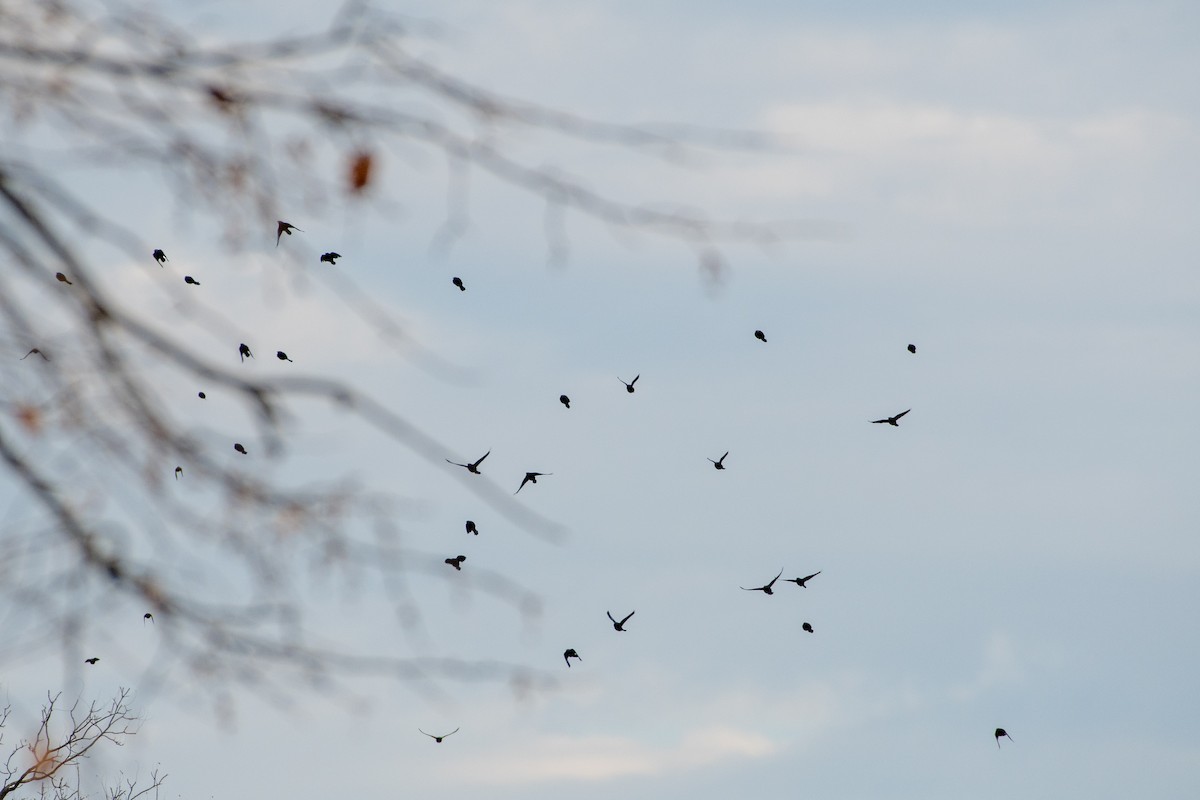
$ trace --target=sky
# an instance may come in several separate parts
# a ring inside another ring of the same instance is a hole
[[[980,3],[450,2],[388,6],[439,25],[421,51],[445,69],[501,92],[610,122],[683,124],[767,133],[779,146],[756,152],[698,148],[680,165],[628,150],[512,135],[513,153],[586,176],[588,184],[633,201],[695,207],[722,218],[820,220],[818,237],[764,248],[729,246],[720,280],[706,279],[689,248],[567,214],[568,260],[549,264],[542,203],[481,174],[471,178],[470,226],[446,253],[430,249],[446,208],[444,167],[434,160],[384,163],[388,206],[309,217],[297,199],[293,253],[343,252],[336,269],[392,313],[447,369],[400,355],[317,283],[302,289],[280,278],[272,240],[232,260],[161,196],[114,198],[116,207],[162,229],[162,247],[206,284],[263,353],[284,348],[306,372],[342,377],[422,425],[459,462],[492,452],[481,469],[506,490],[528,470],[552,473],[517,498],[567,529],[562,542],[536,537],[479,500],[456,467],[436,468],[343,415],[307,408],[273,474],[296,479],[344,474],[412,500],[399,524],[419,548],[469,556],[462,574],[413,577],[422,615],[418,634],[400,630],[379,585],[327,581],[330,632],[426,654],[499,659],[555,672],[557,688],[520,698],[502,684],[446,682],[437,697],[384,678],[354,682],[352,700],[298,687],[289,710],[237,689],[233,723],[217,722],[194,678],[145,699],[143,732],[102,767],[167,771],[167,796],[415,796],[446,798],[711,798],[800,792],[825,798],[1193,797],[1200,774],[1198,582],[1195,398],[1200,394],[1198,244],[1200,101],[1194,89],[1200,9],[1190,3]],[[137,681],[156,635],[138,621],[86,680],[67,676],[55,651],[3,665],[3,693],[28,716],[47,688],[100,696]],[[269,3],[162,5],[164,14],[212,35],[297,33],[324,24],[326,4],[297,3],[284,21]],[[479,589],[476,564],[537,593],[543,613],[532,621]],[[135,305],[156,293],[146,267],[115,260],[105,274]],[[782,568],[784,579],[821,571],[804,589],[780,581],[773,596],[738,589],[765,583]],[[868,422],[912,408],[898,428]],[[462,730],[439,745],[417,732]],[[605,619],[637,610],[623,633]],[[264,358],[246,368],[265,374],[282,366]],[[570,646],[583,658],[567,670],[560,654]],[[617,382],[641,375],[633,395]]]

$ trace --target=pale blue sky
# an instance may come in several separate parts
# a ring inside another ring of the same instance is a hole
[[[1200,775],[1197,603],[1196,399],[1200,385],[1197,247],[1197,9],[1188,3],[910,4],[551,3],[397,3],[393,8],[445,22],[441,41],[421,46],[441,65],[502,92],[612,121],[666,121],[768,131],[790,147],[774,153],[701,152],[687,169],[617,150],[511,136],[515,152],[580,172],[590,184],[638,201],[686,202],[729,217],[820,218],[837,224],[841,237],[762,250],[729,248],[730,269],[716,291],[701,279],[688,249],[640,236],[627,243],[579,215],[569,215],[570,263],[547,267],[541,204],[481,176],[472,182],[472,228],[444,258],[428,252],[445,206],[442,163],[384,161],[385,196],[404,212],[288,212],[304,232],[284,245],[306,259],[331,248],[345,254],[337,268],[405,321],[418,339],[468,376],[452,383],[394,354],[322,290],[290,292],[269,236],[259,250],[232,260],[207,240],[203,223],[170,233],[182,211],[126,196],[120,206],[162,229],[162,246],[256,337],[256,351],[286,349],[303,369],[342,375],[445,441],[455,461],[493,451],[483,471],[507,490],[529,469],[555,473],[518,498],[570,529],[563,544],[543,542],[496,515],[458,481],[340,416],[313,407],[277,470],[287,477],[352,473],[368,485],[420,499],[420,509],[397,520],[415,547],[470,556],[454,582],[418,576],[424,634],[406,640],[375,583],[313,585],[350,642],[385,642],[431,654],[504,659],[562,672],[559,689],[523,702],[497,684],[447,685],[449,704],[381,679],[356,686],[365,710],[298,694],[296,711],[282,712],[241,691],[233,730],[215,725],[201,684],[153,697],[143,732],[121,757],[165,766],[169,796],[594,798],[652,796],[696,800],[798,792],[824,798],[1193,797]],[[240,25],[240,3],[169,10],[218,34],[295,32],[324,21],[325,8],[295,9],[286,24],[264,3]],[[88,696],[135,682],[154,645],[140,623],[112,622],[115,654],[85,676]],[[474,567],[495,569],[541,595],[543,617],[531,625],[484,593],[462,591]],[[61,663],[53,651],[5,672],[4,690],[15,705],[34,704]],[[113,262],[111,279],[135,299],[153,296],[144,267]],[[772,598],[737,589],[765,582],[783,566],[785,578],[822,570],[806,590],[784,584]],[[604,615],[637,609],[626,633],[613,632]],[[899,430],[866,422],[912,407]],[[415,731],[463,728],[439,747]],[[1000,725],[1014,736],[998,752],[990,733]],[[569,646],[584,658],[567,672],[560,655]],[[616,381],[642,374],[634,396]],[[730,450],[724,473],[706,462]],[[468,516],[484,533],[463,538]]]

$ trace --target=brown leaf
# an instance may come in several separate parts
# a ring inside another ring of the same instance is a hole
[[[354,156],[350,166],[349,177],[350,189],[352,193],[361,193],[370,182],[373,162],[373,157],[369,152],[361,151]]]

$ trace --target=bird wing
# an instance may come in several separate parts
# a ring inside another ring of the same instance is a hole
[[[772,581],[765,586],[770,587],[779,579],[779,578],[782,574],[783,569],[781,568],[780,574],[779,572]]]
[[[477,468],[482,462],[484,460],[490,455],[490,450],[482,456],[475,462],[471,465]]]
[[[626,622],[634,615],[635,611],[633,611],[623,619],[621,621],[622,626]]]
[[[460,727],[449,733],[445,734],[442,738],[445,738],[451,735],[452,735],[460,730]]]
[[[885,419],[881,419],[870,421],[872,424],[888,423],[890,420],[886,418]]]
[[[816,576],[820,574],[821,574],[820,571],[817,572],[807,576],[802,579],[803,581],[807,581]]]
[[[726,451],[718,461],[718,463],[723,462],[724,458],[728,456],[729,452],[730,451]]]
[[[907,410],[896,415],[891,419],[898,420],[904,416],[911,411],[911,408]]]
[[[739,589],[740,588],[747,591],[759,591],[763,589],[763,587],[757,587],[753,588],[741,587],[739,585]]]
[[[640,378],[640,374],[639,374],[635,376],[635,378],[630,382],[629,386],[635,385],[639,378]]]
[[[439,738],[422,730],[423,729],[418,729],[419,731],[425,735],[430,737],[431,738]]]
[[[518,489],[514,494],[517,494],[523,488],[525,484],[531,480],[528,474],[527,474],[521,483]]]
[[[466,464],[462,464],[457,462],[453,462],[448,459],[446,459],[447,463],[451,463],[452,465],[456,465],[462,467],[468,467],[468,465]]]
[[[612,617],[611,612],[606,611],[606,613],[609,619],[610,619],[615,625],[617,621]]]

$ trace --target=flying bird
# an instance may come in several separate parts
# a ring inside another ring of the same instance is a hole
[[[806,632],[811,633],[815,632],[811,624],[807,622],[802,623],[802,629]]]
[[[894,416],[871,421],[874,424],[881,424],[885,423],[897,427],[899,426],[898,421],[904,416],[911,411],[911,408]]]
[[[284,351],[277,351],[276,355],[279,360],[292,362],[292,358],[291,360]]]
[[[563,652],[564,659],[569,669],[571,667],[569,659],[574,658],[581,661],[582,659],[574,648],[568,648]]]
[[[240,360],[244,362],[245,358],[249,357],[254,358],[250,349],[244,342],[239,345],[239,350]]]
[[[915,354],[917,351],[916,345],[911,343],[907,345],[907,349],[909,353]]]
[[[49,361],[48,357],[37,347],[31,349],[28,353],[19,360],[24,360],[31,355],[36,354],[42,357],[44,360]]]
[[[1002,737],[1006,737],[1013,741],[1011,736],[1007,732],[1004,728],[996,728],[994,734],[996,741],[998,749],[1000,748],[999,739]]]
[[[461,278],[456,276],[452,278],[452,284],[458,288],[462,291],[466,291],[465,286]]]
[[[635,389],[634,386],[640,377],[639,373],[632,381],[627,383],[623,379],[619,379],[626,387],[627,393],[634,393]]]
[[[181,466],[177,466],[174,471],[175,475],[175,479],[178,480],[179,476],[183,473],[183,470]]]
[[[764,332],[761,330],[755,330],[754,334],[755,338],[765,343],[767,342]]]
[[[445,559],[443,562],[454,567],[456,571],[461,571],[461,565],[466,559],[466,555],[459,555],[456,557]]]
[[[559,400],[568,410],[570,407],[570,399],[566,394],[561,394]]]
[[[205,392],[201,391],[199,392],[198,393],[198,397],[201,399],[206,399],[206,395]]]
[[[93,657],[91,658],[85,659],[85,663],[92,665],[95,665],[100,659],[97,657]]]
[[[806,582],[822,573],[819,571],[802,578],[785,579],[785,582],[794,582],[801,588],[806,588]]]
[[[336,265],[336,259],[341,257],[341,254],[334,252],[326,252],[320,256],[320,262],[325,263],[329,263],[332,265]]]
[[[478,536],[479,532],[475,522],[471,520],[467,520],[465,524],[465,529],[468,534],[473,534]]]
[[[152,253],[153,258],[162,266],[168,259],[162,249],[155,249]]]
[[[518,493],[527,483],[537,483],[537,478],[544,475],[552,475],[552,473],[525,472],[525,476],[516,492],[514,492],[514,495]]]
[[[482,461],[490,455],[490,450],[474,462],[465,464],[451,461],[446,459],[447,463],[466,468],[471,474],[481,474],[478,468]]]
[[[751,588],[743,587],[738,587],[744,590],[751,591],[763,591],[766,595],[773,595],[773,585],[778,580],[782,573],[782,567],[780,573],[767,584],[763,586]]]
[[[632,612],[628,615],[618,622],[611,614],[611,612],[605,611],[608,617],[612,623],[615,631],[623,632],[625,623],[633,616],[635,612]]]
[[[461,728],[457,728],[449,733],[438,736],[424,732],[423,730],[419,729],[420,732],[427,736],[434,739],[436,743],[441,743],[443,739],[459,731]]]
[[[154,624],[154,618],[152,613],[146,612],[143,617],[143,624],[148,621]]]
[[[245,448],[241,443],[234,443],[234,450],[244,455],[248,453]]]
[[[200,283],[190,276],[184,276],[184,281],[186,284],[200,286]]]
[[[277,247],[281,237],[283,234],[292,235],[292,230],[303,232],[302,230],[289,223],[282,221],[277,221]]]
[[[725,458],[729,453],[729,451],[725,451],[727,452],[718,460],[706,459],[713,463],[714,467],[719,470],[724,470],[723,462]]]
[[[69,285],[73,285],[71,281],[61,272],[56,272],[56,279],[61,282],[65,283]]]

